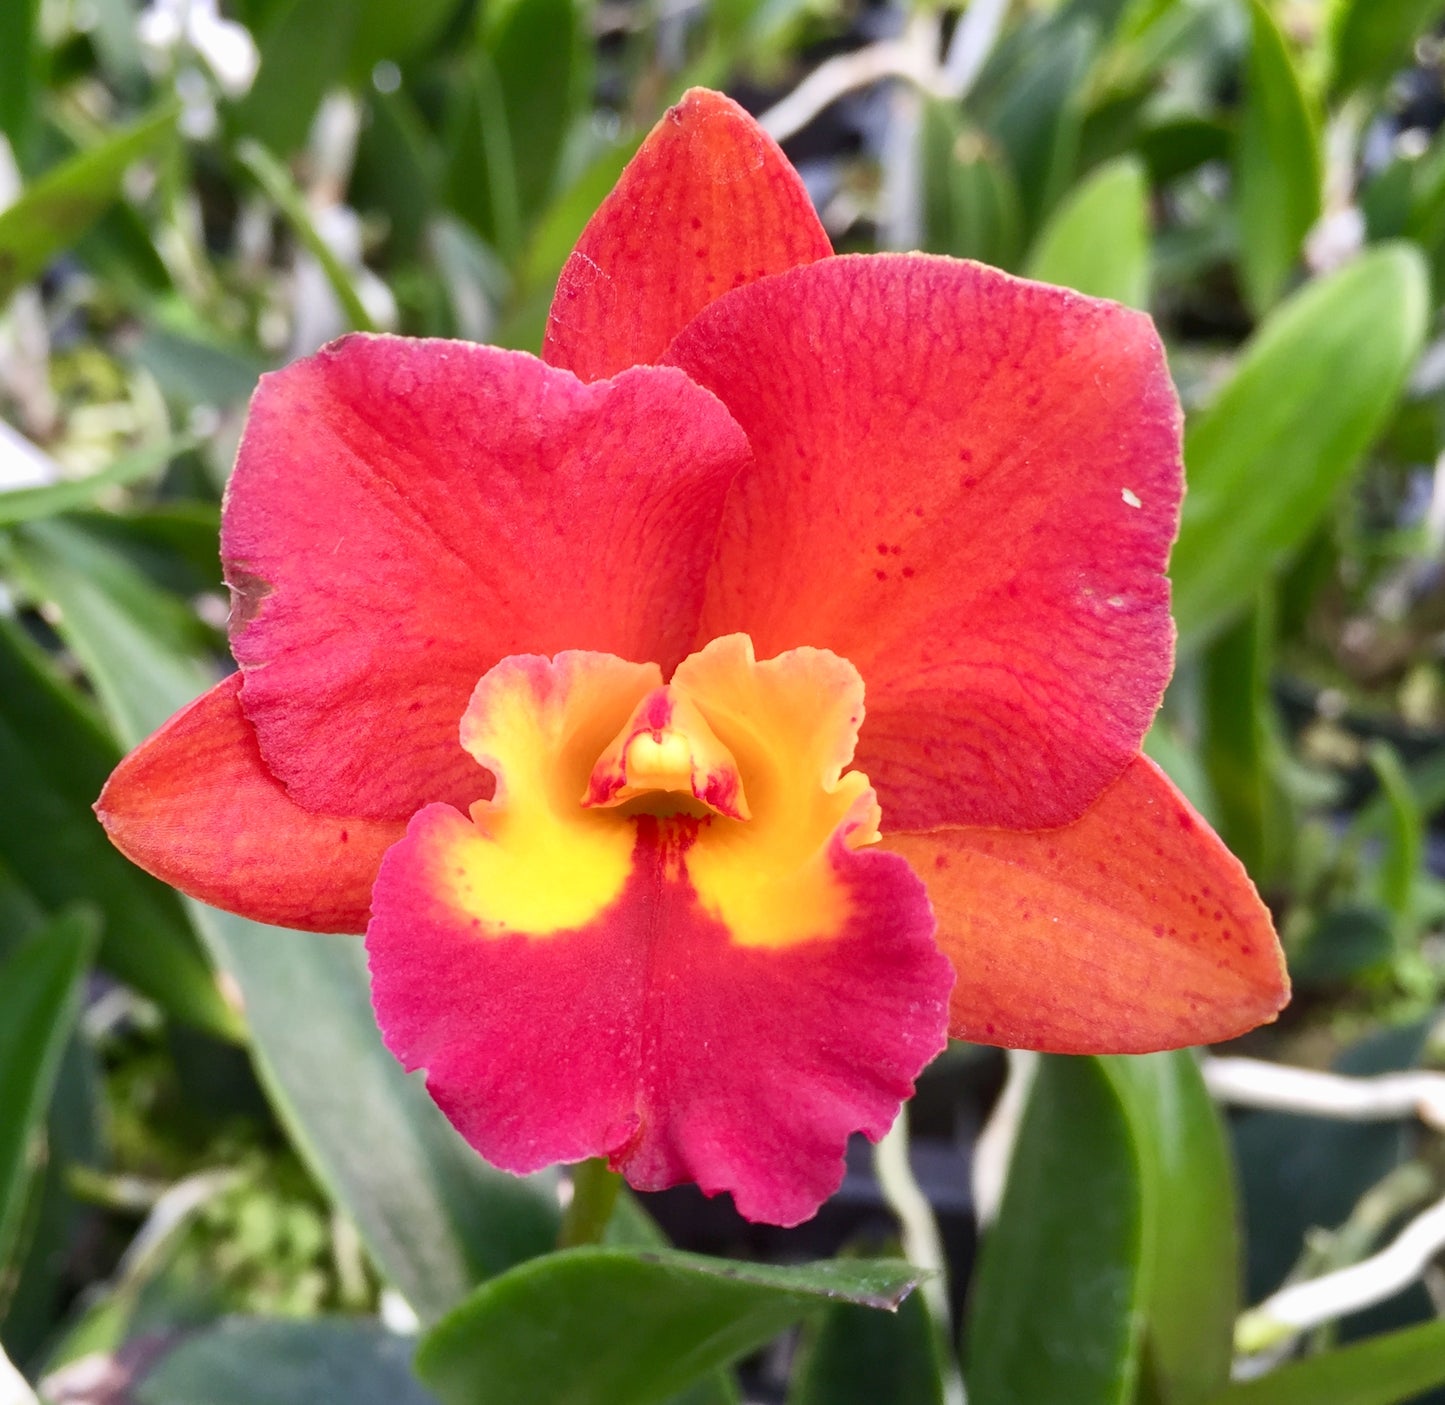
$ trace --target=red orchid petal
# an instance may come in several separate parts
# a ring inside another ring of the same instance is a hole
[[[925,878],[939,922],[938,941],[959,973],[950,1011],[953,1035],[978,1042],[1064,1053],[1144,1052],[1226,1040],[1273,1018],[1288,998],[1288,980],[1271,920],[1241,865],[1153,763],[1140,755],[1083,818],[1062,829],[1041,832],[965,829],[886,837],[885,846],[905,856]]]
[[[748,454],[745,441],[720,404],[676,371],[644,367],[591,387],[524,354],[467,344],[352,336],[264,380],[255,397],[224,512],[221,547],[235,599],[231,644],[247,678],[241,696],[268,765],[300,804],[318,811],[405,819],[429,799],[466,803],[481,794],[478,769],[457,744],[457,725],[477,677],[510,652],[584,646],[675,664],[691,642],[725,488]]]
[[[631,365],[658,362],[671,340],[698,311],[724,292],[764,276],[831,255],[832,249],[801,181],[777,145],[740,106],[720,93],[694,88],[661,119],[586,228],[559,279],[544,340],[543,358],[590,381],[608,377]]]
[[[1040,828],[1076,819],[1135,754],[1169,675],[1173,635],[1164,570],[1182,491],[1179,408],[1152,323],[1127,308],[1014,278],[976,264],[912,255],[833,258],[741,289],[708,308],[679,336],[666,358],[722,398],[749,436],[755,457],[730,494],[699,639],[742,629],[763,653],[814,643],[850,658],[867,682],[869,711],[857,759],[876,785],[888,827],[913,831],[950,823]]]
[[[361,932],[369,919],[371,888],[385,850],[404,833],[401,823],[314,814],[297,806],[262,762],[254,732],[239,706],[240,674],[228,677],[180,712],[120,763],[103,790],[95,809],[112,842],[135,863],[166,882],[211,905],[260,921],[297,929],[330,932]]]
[[[739,735],[759,756],[757,826],[721,817],[632,815],[581,805],[590,762],[652,687],[646,666],[570,651],[555,659],[509,658],[483,678],[463,726],[470,748],[498,774],[497,799],[473,805],[471,821],[442,804],[424,808],[382,864],[367,941],[377,1016],[388,1046],[410,1068],[426,1068],[429,1091],[465,1137],[493,1163],[516,1172],[601,1154],[642,1190],[695,1180],[707,1193],[730,1191],[745,1217],[790,1225],[808,1217],[842,1180],[844,1144],[854,1130],[881,1137],[923,1065],[941,1048],[951,970],[931,940],[932,918],[921,883],[899,857],[853,845],[875,812],[864,780],[837,776],[836,748],[792,715],[779,718],[777,770],[769,768],[765,742]],[[760,665],[730,642],[691,673],[716,693],[695,697],[703,712],[716,699],[719,737],[732,729],[728,707],[749,692],[788,702],[835,673],[841,661],[818,655]],[[797,853],[778,855],[772,830],[794,818],[831,826]],[[705,880],[692,881],[696,856],[716,846]],[[795,763],[811,789],[797,797],[786,783]],[[786,871],[761,866],[757,844],[767,845]],[[847,718],[851,700],[845,690],[829,716]],[[734,884],[718,881],[731,863]]]
[[[591,923],[556,935],[481,935],[443,896],[445,859],[474,838],[470,823],[446,806],[429,806],[383,863],[368,938],[375,1008],[388,1046],[409,1069],[427,1068],[427,1089],[464,1137],[489,1161],[514,1173],[605,1154],[635,1187],[651,1191],[694,1180],[709,1194],[730,1191],[744,1217],[782,1225],[807,1219],[842,1180],[844,1145],[855,1129],[877,1140],[889,1127],[919,1070],[940,1048],[945,995],[923,889],[901,858],[871,850],[838,853],[857,915],[846,929],[828,939],[776,949],[740,946],[700,908],[688,885],[668,876],[677,863],[644,823],[623,894]]]

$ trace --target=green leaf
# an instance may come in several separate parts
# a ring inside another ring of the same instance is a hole
[[[1389,815],[1377,879],[1379,901],[1399,919],[1402,933],[1413,936],[1415,897],[1419,877],[1422,872],[1426,840],[1425,816],[1417,804],[1406,772],[1395,749],[1384,741],[1374,741],[1367,747],[1367,758],[1379,784]]]
[[[1397,953],[1394,917],[1388,910],[1353,902],[1330,908],[1309,925],[1290,947],[1289,968],[1293,983],[1300,989],[1339,987],[1367,975],[1387,973]]]
[[[8,138],[13,149],[22,150],[31,125],[34,96],[42,53],[38,32],[40,0],[8,0],[0,9],[0,132]]]
[[[386,255],[391,265],[413,256],[433,213],[440,181],[441,152],[410,92],[403,87],[386,94],[373,89],[366,94],[366,109],[347,201],[356,209],[383,213],[387,221]]]
[[[190,903],[193,919],[214,960],[237,990],[246,1011],[257,1067],[280,1117],[319,1180],[348,1212],[383,1272],[425,1320],[435,1319],[484,1277],[549,1248],[556,1238],[557,1208],[547,1180],[524,1181],[491,1170],[461,1141],[416,1079],[408,1076],[381,1043],[371,1008],[363,947],[355,938],[286,932]],[[148,584],[123,557],[60,522],[26,528],[28,535],[62,547],[44,563],[68,603],[58,623],[62,634],[93,674],[103,706],[127,741],[136,741],[195,695],[198,661],[183,632],[166,626],[162,605],[176,605]],[[39,560],[32,541],[23,560],[34,571]]]
[[[116,975],[178,1017],[225,1038],[236,1038],[239,1022],[219,992],[173,893],[135,868],[111,847],[90,808],[121,754],[75,694],[56,677],[48,662],[12,622],[0,617],[0,773],[6,780],[6,803],[0,805],[0,856],[44,905],[55,910],[77,901],[90,901],[102,910],[105,925],[99,960]]]
[[[1101,166],[1075,188],[1057,208],[1038,237],[1027,264],[1027,276],[1141,308],[1147,305],[1150,270],[1148,194],[1144,169],[1137,157],[1123,156]]]
[[[1246,79],[1246,99],[1235,155],[1235,176],[1240,227],[1240,273],[1249,302],[1258,316],[1277,300],[1299,256],[1305,237],[1321,212],[1322,164],[1318,124],[1282,35],[1262,0],[1251,0],[1252,36]]]
[[[152,585],[119,550],[66,521],[34,522],[16,531],[12,542],[14,567],[35,596],[58,607],[64,636],[83,664],[105,712],[128,747],[137,743],[159,727],[174,710],[159,699],[175,697],[188,702],[216,682],[216,668],[203,657],[209,635],[195,615],[174,597]],[[136,664],[143,659],[149,664],[144,673]]]
[[[981,81],[974,100],[986,129],[1001,146],[1016,177],[1026,224],[1035,230],[1069,184],[1075,165],[1082,125],[1085,81],[1097,50],[1097,26],[1091,19],[1073,19],[1064,13],[1031,29],[1021,27],[1014,35],[1010,51]]]
[[[384,59],[399,63],[420,52],[433,42],[458,8],[458,0],[410,0],[404,4],[388,0],[345,0],[357,13],[348,64],[353,83],[362,84],[367,82],[376,63]]]
[[[1233,142],[1234,131],[1220,119],[1184,113],[1144,127],[1135,136],[1138,148],[1153,184],[1163,186],[1209,162],[1228,160]]]
[[[674,1251],[630,1251],[595,1247],[566,1251],[530,1262],[481,1287],[422,1340],[416,1369],[445,1405],[474,1405],[480,1401],[505,1401],[510,1405],[653,1405],[765,1342],[794,1322],[836,1301],[894,1310],[921,1279],[918,1270],[900,1262],[837,1260],[798,1267],[777,1267],[712,1259]]]
[[[106,489],[129,485],[150,477],[166,467],[174,458],[194,446],[194,441],[171,440],[141,449],[118,460],[108,468],[82,479],[63,481],[41,487],[0,491],[0,527],[49,516],[84,505]]]
[[[1216,822],[1222,837],[1260,885],[1266,883],[1279,868],[1288,828],[1282,814],[1282,800],[1276,781],[1278,758],[1278,730],[1270,684],[1274,637],[1272,607],[1264,600],[1211,642],[1202,657],[1200,700],[1200,748],[1216,804]]]
[[[582,34],[576,0],[511,0],[507,4],[483,10],[458,119],[451,135],[447,185],[449,203],[512,264],[525,254],[523,233],[545,206],[554,189],[564,139],[587,85]]]
[[[1213,1398],[1208,1405],[1402,1405],[1445,1381],[1445,1321],[1437,1321],[1375,1337],[1364,1342],[1281,1367],[1260,1378],[1237,1384]]]
[[[923,246],[930,251],[962,258],[974,258],[1006,269],[1015,266],[1020,250],[1023,217],[1018,189],[1002,152],[990,137],[966,125],[955,105],[929,99],[924,104],[919,130],[921,179],[923,186]]]
[[[1068,1401],[1070,1405],[1126,1405],[1131,1402],[1139,1364],[1138,1318],[1144,1304],[1146,1243],[1143,1181],[1127,1112],[1114,1076],[1096,1059],[1045,1056],[1041,1061],[1016,1144],[999,1217],[985,1239],[971,1292],[973,1307],[966,1336],[965,1371],[971,1405],[1038,1405],[1045,1401]]]
[[[30,1178],[30,1145],[48,1105],[62,1056],[81,1006],[81,983],[98,935],[98,917],[86,909],[70,909],[34,935],[0,964],[0,1269],[7,1264],[15,1243]]]
[[[298,1321],[237,1318],[186,1336],[163,1356],[126,1395],[132,1405],[318,1405],[327,1401],[356,1405],[434,1405],[434,1398],[417,1382],[410,1368],[413,1344],[370,1321],[326,1318]]]
[[[285,166],[260,143],[251,139],[243,139],[236,147],[237,158],[278,208],[305,249],[316,259],[338,300],[352,329],[370,332],[377,329],[362,301],[349,272],[316,228],[304,198],[297,188]]]
[[[1000,1217],[983,1245],[968,1332],[968,1385],[973,1405],[1030,1405],[1043,1400],[1068,1400],[1070,1405],[1131,1405],[1139,1388],[1154,1405],[1199,1405],[1228,1381],[1235,1313],[1237,1268],[1232,1175],[1221,1123],[1188,1051],[1139,1057],[1043,1058],[1015,1149]]]
[[[1181,655],[1192,651],[1244,608],[1262,584],[1304,542],[1390,416],[1424,338],[1429,306],[1428,279],[1420,254],[1406,243],[1376,246],[1344,269],[1305,287],[1272,313],[1247,345],[1233,376],[1212,404],[1187,424],[1185,451],[1189,488],[1170,570]]]
[[[144,325],[127,348],[131,360],[155,378],[168,399],[179,401],[187,407],[202,404],[224,409],[245,402],[254,390],[259,377],[269,366],[258,354],[153,324]]]
[[[83,231],[119,196],[126,171],[137,160],[161,148],[172,137],[176,116],[176,108],[168,103],[128,127],[124,127],[50,171],[26,189],[18,200],[0,215],[0,308],[17,288],[42,272],[50,260],[73,244]]]
[[[1159,1405],[1199,1405],[1229,1382],[1239,1272],[1233,1168],[1224,1128],[1193,1055],[1187,1050],[1143,1056],[1112,1056],[1098,1060],[1117,1092],[1129,1123],[1140,1165],[1144,1220],[1143,1373],[1149,1399]]]
[[[275,7],[270,21],[257,36],[261,64],[249,92],[232,108],[230,125],[285,157],[301,145],[324,94],[343,80],[360,15],[359,7],[350,0],[290,0]]]
[[[845,1304],[829,1308],[815,1325],[805,1344],[788,1405],[943,1405],[946,1399],[938,1334],[922,1294],[910,1296],[893,1315]]]
[[[458,7],[458,0],[283,0],[267,7],[264,22],[255,24],[261,63],[250,92],[232,109],[232,125],[286,157],[302,144],[323,97],[330,89],[349,83],[354,87],[365,85],[378,61],[402,62],[433,41]]]
[[[1443,0],[1346,0],[1336,7],[1331,46],[1334,66],[1333,86],[1340,95],[1360,87],[1382,85],[1399,70],[1411,67],[1411,49],[1416,39],[1431,32],[1445,11]]]

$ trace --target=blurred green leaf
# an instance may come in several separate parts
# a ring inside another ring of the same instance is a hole
[[[237,1037],[238,1019],[223,1000],[173,893],[135,868],[112,848],[90,810],[120,753],[74,693],[55,676],[47,661],[13,622],[0,617],[0,773],[6,777],[8,802],[0,806],[0,856],[47,907],[57,909],[77,901],[90,901],[102,910],[105,923],[99,959],[115,974],[173,1014],[225,1038]]]
[[[1197,747],[1185,739],[1178,728],[1172,725],[1166,713],[1160,713],[1143,741],[1143,751],[1161,767],[1194,807],[1214,827],[1218,828],[1218,805]]]
[[[558,1209],[546,1181],[525,1181],[494,1171],[471,1152],[428,1097],[420,1080],[409,1077],[382,1044],[371,1009],[364,951],[358,939],[281,931],[190,903],[193,918],[215,961],[241,994],[258,1069],[278,1114],[321,1183],[348,1212],[383,1272],[425,1320],[437,1318],[482,1278],[552,1246]],[[126,740],[134,743],[195,695],[200,678],[195,650],[157,614],[159,594],[117,554],[90,542],[85,547],[94,565],[58,582],[72,604],[59,623],[64,637],[93,670],[103,705]],[[48,522],[44,534],[74,547],[78,533]]]
[[[1309,927],[1290,952],[1290,974],[1296,985],[1302,988],[1338,986],[1368,974],[1388,970],[1396,951],[1394,922],[1390,912],[1377,907],[1349,903],[1330,908]]]
[[[155,474],[192,445],[190,441],[173,440],[139,450],[120,459],[109,468],[82,479],[68,480],[41,487],[0,492],[0,527],[56,514],[83,505],[106,489],[133,484]]]
[[[1182,1052],[1138,1057],[1078,1058],[1047,1056],[1041,1062],[1015,1149],[1000,1215],[985,1241],[971,1300],[966,1375],[973,1405],[1036,1405],[1039,1401],[1066,1400],[1072,1405],[1134,1402],[1136,1388],[1157,1405],[1199,1405],[1228,1381],[1238,1289],[1232,1177],[1222,1126],[1191,1054]]]
[[[98,936],[98,917],[82,907],[62,914],[16,949],[0,965],[0,1270],[6,1268],[14,1247],[31,1177],[30,1143],[44,1117],[66,1045],[81,1009],[82,981]]]
[[[1385,843],[1377,875],[1378,899],[1397,919],[1408,933],[1413,933],[1416,888],[1422,868],[1426,839],[1425,817],[1416,801],[1409,779],[1396,751],[1386,743],[1376,740],[1369,745],[1366,755],[1379,783],[1388,818],[1385,828]]]
[[[204,625],[176,597],[152,585],[117,549],[64,520],[32,523],[14,533],[13,561],[35,595],[59,607],[63,634],[80,659],[106,713],[128,745],[137,743],[162,724],[173,709],[156,706],[158,695],[190,701],[217,680],[217,668],[203,657],[209,637]]]
[[[0,130],[17,150],[23,149],[30,128],[36,83],[42,50],[39,42],[38,27],[40,0],[9,0],[0,7]]]
[[[1147,189],[1143,166],[1136,157],[1124,156],[1104,164],[1072,190],[1049,218],[1031,252],[1026,271],[1030,277],[1141,308],[1147,306],[1150,266]]]
[[[1433,29],[1445,11],[1443,0],[1344,0],[1334,8],[1332,30],[1333,86],[1341,95],[1362,86],[1383,84],[1398,71],[1411,66],[1413,42]]]
[[[303,196],[297,188],[284,164],[256,140],[244,139],[236,147],[236,157],[280,210],[300,242],[321,267],[352,329],[362,331],[375,331],[376,327],[358,293],[351,275],[317,229]]]
[[[46,1163],[34,1188],[21,1233],[22,1244],[0,1293],[0,1338],[16,1358],[29,1361],[50,1338],[73,1294],[73,1247],[95,1222],[93,1208],[79,1203],[71,1179],[77,1167],[99,1168],[105,1152],[109,1108],[102,1107],[101,1074],[96,1050],[78,1028],[61,1058],[46,1124]]]
[[[384,60],[400,63],[416,55],[435,40],[460,6],[460,0],[408,0],[405,4],[392,0],[346,0],[356,14],[347,66],[355,84],[368,81],[376,64]]]
[[[1233,129],[1217,118],[1183,114],[1144,127],[1137,137],[1139,152],[1147,167],[1149,180],[1156,185],[1164,185],[1210,161],[1224,161],[1229,155],[1233,138]]]
[[[283,0],[266,26],[257,36],[261,64],[249,92],[235,105],[230,114],[231,125],[273,151],[288,155],[302,144],[325,92],[339,85],[345,73],[360,16],[360,7],[351,0]]]
[[[1286,1364],[1260,1378],[1239,1383],[1213,1398],[1208,1405],[1402,1405],[1434,1386],[1445,1383],[1445,1321],[1437,1321],[1375,1337],[1359,1344],[1326,1352],[1303,1361]]]
[[[469,1405],[492,1400],[525,1405],[652,1405],[768,1340],[801,1318],[836,1301],[894,1310],[921,1279],[917,1269],[894,1261],[837,1260],[796,1267],[780,1267],[707,1258],[668,1250],[638,1251],[594,1247],[571,1250],[536,1259],[483,1286],[425,1337],[417,1354],[417,1371],[446,1405]]]
[[[368,1321],[332,1318],[297,1321],[235,1318],[181,1338],[129,1389],[129,1405],[324,1405],[324,1401],[354,1405],[434,1405],[434,1398],[413,1376],[410,1364],[414,1343]]]
[[[1245,607],[1261,584],[1307,537],[1391,414],[1424,338],[1429,302],[1427,276],[1419,252],[1406,243],[1377,246],[1343,269],[1302,289],[1268,317],[1246,348],[1231,379],[1210,406],[1188,422],[1185,443],[1189,490],[1170,568],[1181,655],[1192,651]]]
[[[442,155],[410,93],[403,87],[392,93],[370,91],[347,201],[355,208],[384,211],[387,222],[387,251],[392,260],[412,256],[433,214],[440,186]]]
[[[925,101],[919,134],[923,199],[923,245],[928,251],[987,262],[999,267],[1013,268],[1018,260],[1022,238],[1022,212],[1016,184],[997,145],[983,133],[966,125],[956,106],[931,99]]]
[[[1070,1405],[1124,1405],[1132,1400],[1139,1367],[1138,1325],[1145,1301],[1145,1192],[1128,1114],[1113,1076],[1095,1059],[1043,1056],[1013,1152],[1001,1212],[984,1241],[971,1293],[973,1305],[965,1342],[965,1372],[971,1405],[1038,1405],[1044,1401],[1068,1401]]]
[[[0,308],[18,287],[38,275],[54,257],[65,250],[121,193],[124,176],[134,162],[160,149],[173,135],[177,109],[167,103],[130,126],[122,128],[52,169],[24,190],[19,199],[0,214]]]
[[[432,43],[459,7],[459,0],[280,0],[252,18],[260,53],[260,67],[250,92],[232,110],[232,125],[284,157],[295,151],[305,139],[314,115],[327,91],[350,84],[353,88],[369,84],[375,66],[383,60],[401,64]]]
[[[1098,27],[1090,18],[1071,18],[1066,10],[1034,27],[1022,26],[982,78],[973,100],[984,127],[1005,152],[1016,179],[1027,228],[1035,230],[1068,186],[1074,170],[1083,120],[1085,80],[1096,54]]]
[[[1240,232],[1240,272],[1246,295],[1257,316],[1276,302],[1299,256],[1305,237],[1320,214],[1322,194],[1322,162],[1317,120],[1278,26],[1261,0],[1250,0],[1252,35],[1246,78],[1246,99],[1236,147],[1235,174]]]
[[[1158,1405],[1200,1405],[1229,1382],[1233,1329],[1238,1306],[1239,1261],[1233,1167],[1222,1121],[1191,1052],[1186,1050],[1142,1056],[1110,1056],[1098,1061],[1114,1086],[1129,1121],[1140,1162],[1143,1197],[1145,1281],[1141,1366],[1146,1398]]]
[[[1265,599],[1212,641],[1202,654],[1200,702],[1200,749],[1215,800],[1218,829],[1232,851],[1241,859],[1257,883],[1266,883],[1275,874],[1285,842],[1279,831],[1290,823],[1281,814],[1281,800],[1276,781],[1278,734],[1270,685],[1274,643],[1273,610]]]
[[[524,232],[544,208],[553,191],[564,140],[587,84],[584,40],[576,0],[510,0],[505,5],[484,9],[450,141],[446,185],[449,204],[491,242],[509,264],[516,264],[525,252]]]
[[[224,409],[246,400],[254,389],[258,378],[268,367],[267,361],[255,353],[152,324],[145,326],[127,348],[130,359],[155,378],[168,398],[180,401],[185,406],[208,405]]]
[[[831,1306],[814,1325],[805,1340],[788,1405],[943,1405],[946,1400],[938,1333],[922,1294],[913,1294],[892,1315],[850,1305]]]

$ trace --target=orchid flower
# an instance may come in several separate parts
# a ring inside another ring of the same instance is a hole
[[[222,514],[237,671],[123,760],[96,807],[114,842],[139,864],[197,898],[281,927],[366,933],[375,1008],[385,1040],[482,1156],[514,1173],[600,1155],[643,1190],[692,1180],[756,1220],[797,1223],[838,1186],[848,1135],[881,1136],[946,1037],[1060,1052],[1145,1051],[1228,1038],[1274,1016],[1288,991],[1272,923],[1242,867],[1140,748],[1172,667],[1167,562],[1182,494],[1180,411],[1155,329],[1144,314],[973,264],[923,255],[834,256],[797,175],[760,127],[726,97],[695,90],[663,118],[587,227],[560,278],[541,358],[472,344],[353,335],[261,381]]]

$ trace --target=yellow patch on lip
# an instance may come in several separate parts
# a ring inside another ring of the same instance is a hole
[[[487,934],[525,933],[536,937],[584,926],[620,896],[632,868],[634,828],[611,814],[583,809],[577,800],[596,758],[644,696],[662,683],[658,665],[630,663],[607,654],[568,650],[552,660],[537,656],[512,656],[488,671],[476,688],[461,727],[462,745],[497,778],[494,797],[470,806],[474,829],[437,856],[435,871],[442,895]]]
[[[863,714],[863,682],[850,662],[826,650],[801,647],[759,664],[748,636],[736,633],[713,641],[679,665],[671,685],[691,698],[736,760],[752,804],[753,819],[747,824],[717,820],[700,832],[685,861],[699,901],[743,946],[780,947],[839,934],[851,913],[847,889],[836,873],[829,853],[836,833],[850,849],[878,840],[880,811],[866,775],[843,771],[851,760]]]
[[[435,855],[436,891],[484,935],[523,934],[540,937],[589,925],[621,896],[633,868],[640,813],[661,817],[668,881],[688,881],[702,907],[744,947],[777,948],[838,935],[851,917],[850,893],[835,864],[834,844],[855,848],[878,839],[879,809],[866,776],[848,771],[863,713],[863,684],[852,664],[828,651],[801,647],[759,664],[747,635],[718,638],[682,663],[666,688],[656,665],[629,663],[610,655],[578,651],[504,659],[480,681],[462,724],[462,745],[496,776],[496,794],[471,806],[472,828]]]

